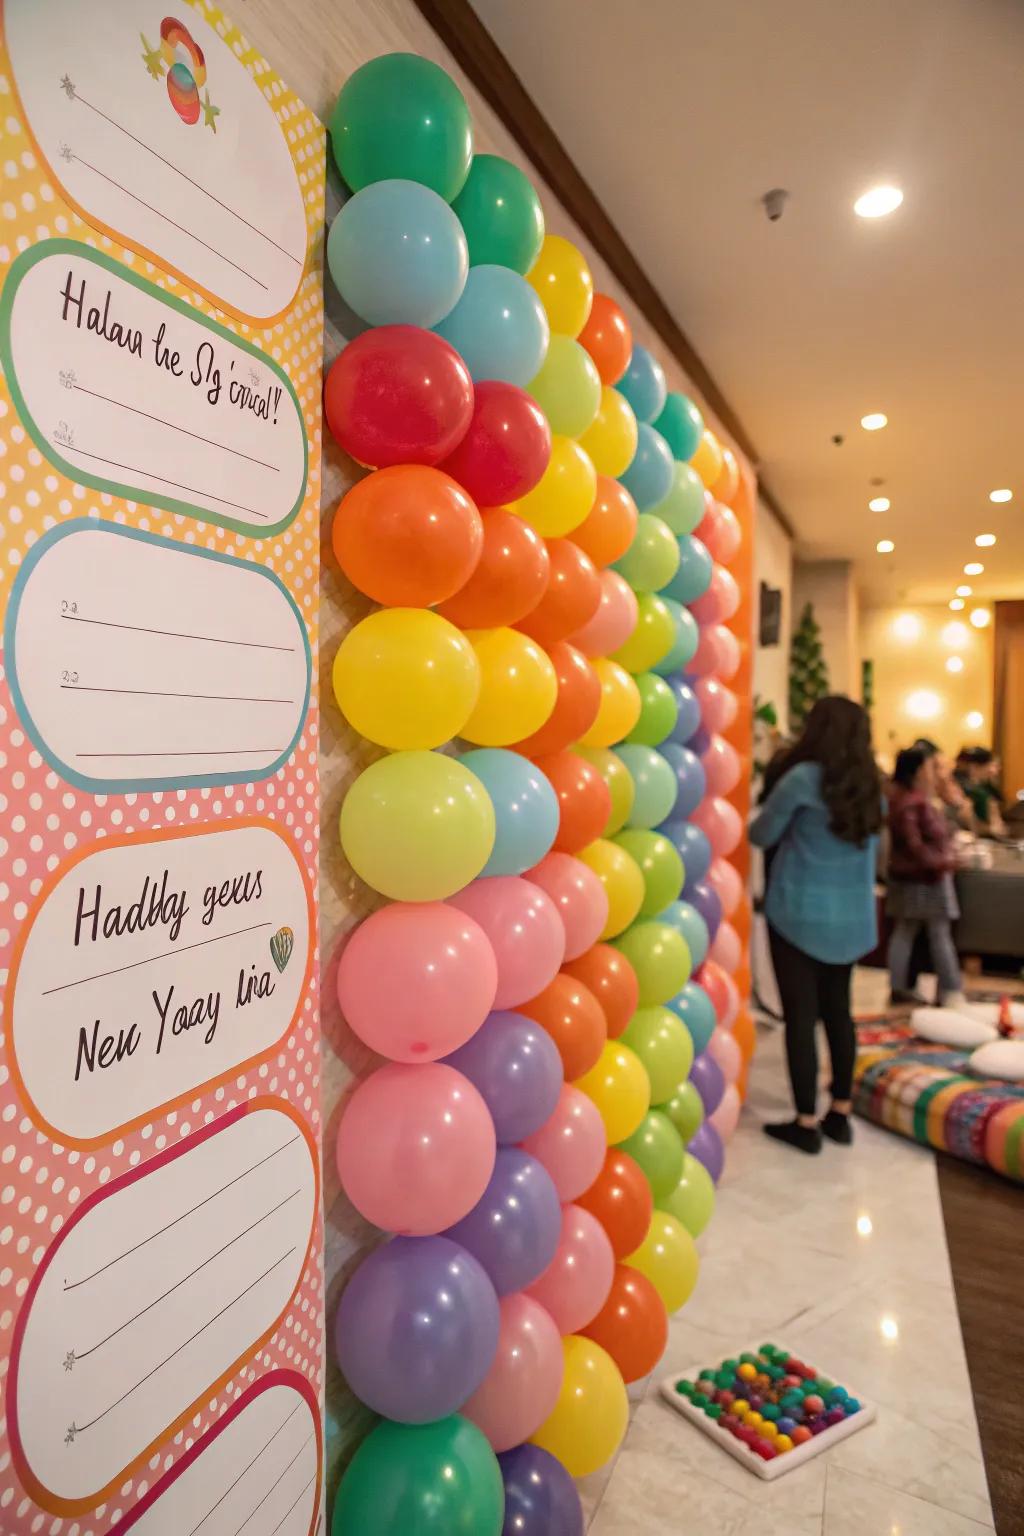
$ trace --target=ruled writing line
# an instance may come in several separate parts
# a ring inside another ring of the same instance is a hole
[[[281,1423],[263,1446],[201,1519],[197,1525],[193,1527],[187,1536],[195,1536],[202,1526],[223,1502],[242,1479],[262,1456],[277,1437],[287,1426],[303,1405],[300,1401],[291,1411]]]
[[[176,632],[158,628],[134,625],[116,621],[108,621],[62,612],[61,618],[70,622],[85,623],[105,627],[112,627],[132,632],[152,634],[172,638],[176,638],[248,648],[255,648],[290,654],[295,653],[296,647],[276,645],[263,642],[253,642],[224,637],[219,637],[182,632]]]
[[[300,1446],[263,1497],[254,1507],[246,1518],[235,1532],[233,1536],[240,1536],[253,1517],[265,1504],[283,1480],[292,1467],[313,1440],[314,1436],[309,1436]],[[285,1520],[298,1501],[297,1498],[285,1515]],[[298,1497],[302,1497],[303,1488]]]
[[[249,749],[240,748],[208,750],[172,751],[168,750],[154,751],[86,752],[76,752],[75,757],[81,759],[105,759],[110,760],[129,759],[235,756],[246,755],[262,755],[268,753],[278,755],[285,749],[280,747],[273,748]]]
[[[173,949],[124,966],[66,983],[45,990],[39,995],[46,996],[73,988],[77,986],[118,974],[202,947],[260,929],[273,926],[267,921]]]
[[[83,692],[87,691],[122,695],[177,698],[201,700],[292,705],[296,703],[295,699],[249,696],[213,695],[201,693],[120,688],[97,685],[73,684],[60,684],[61,691]]]
[[[263,461],[230,446],[204,436],[163,418],[79,384],[75,383],[72,387],[76,391],[119,407],[200,441],[275,472],[280,472],[279,466]]]
[[[199,489],[157,474],[149,470],[135,466],[131,466],[88,451],[63,441],[55,435],[53,441],[66,453],[73,453],[124,471],[186,491],[195,496],[205,498],[247,513],[267,521],[269,514],[235,502],[204,489]]]

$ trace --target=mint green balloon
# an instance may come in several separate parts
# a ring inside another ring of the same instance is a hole
[[[641,1006],[664,1004],[677,995],[689,979],[692,968],[691,954],[685,940],[678,930],[658,921],[644,919],[635,922],[625,932],[614,939],[614,946],[628,959],[636,973],[639,986],[639,1001]]]
[[[650,1185],[655,1201],[659,1202],[671,1195],[679,1183],[683,1170],[685,1149],[678,1132],[667,1115],[657,1110],[651,1110],[631,1137],[619,1144],[619,1148],[637,1162]]]
[[[640,744],[627,742],[617,747],[615,755],[627,770],[633,784],[634,792],[631,805],[625,818],[628,828],[650,829],[658,826],[670,816],[675,805],[678,792],[678,782],[671,766],[665,758],[651,748]]]
[[[466,234],[471,265],[494,264],[506,266],[524,276],[534,264],[544,239],[545,221],[537,192],[525,174],[507,159],[489,154],[476,154],[473,158],[468,177],[453,206]]]
[[[654,672],[645,672],[635,677],[641,700],[641,711],[636,724],[626,739],[628,743],[656,747],[666,740],[675,728],[678,720],[679,707],[675,696],[665,679]]]
[[[688,397],[678,392],[669,391],[664,407],[654,423],[655,429],[665,438],[675,459],[687,461],[693,457],[701,443],[705,424],[700,410]]]
[[[698,1238],[707,1226],[713,1213],[715,1204],[715,1187],[710,1175],[698,1159],[686,1152],[682,1177],[674,1192],[659,1202],[659,1208],[674,1216],[694,1238]]]
[[[329,123],[333,156],[343,178],[354,193],[377,181],[399,179],[421,183],[450,203],[462,190],[470,171],[474,143],[469,108],[458,86],[442,68],[416,53],[393,53],[377,57],[357,69],[342,86]]]
[[[637,592],[658,592],[671,581],[679,566],[680,552],[676,537],[666,522],[652,512],[640,512],[636,530],[630,548],[612,565]]]
[[[650,509],[651,515],[663,520],[677,537],[693,532],[704,517],[706,507],[704,486],[699,476],[690,464],[677,459],[674,463],[673,480],[669,493],[663,500]]]
[[[683,862],[676,848],[667,838],[651,830],[628,829],[619,833],[613,840],[632,857],[640,869],[644,881],[645,893],[639,917],[655,917],[679,899],[684,879]]]
[[[673,645],[667,653],[652,665],[651,670],[663,677],[668,678],[683,671],[695,654],[699,640],[699,632],[697,624],[688,608],[668,597],[661,597],[660,601],[668,608],[676,627]]]
[[[696,1086],[690,1081],[683,1082],[670,1099],[660,1106],[676,1128],[685,1143],[689,1143],[705,1119],[704,1107]]]
[[[408,1425],[386,1421],[380,1422],[358,1449],[341,1482],[334,1504],[332,1536],[500,1536],[504,1520],[504,1487],[498,1460],[480,1429],[459,1415],[428,1424]]]
[[[676,1016],[662,1005],[638,1008],[620,1038],[640,1059],[650,1078],[652,1099],[657,1103],[669,1097],[688,1076],[694,1057],[693,1044],[685,1027]]]

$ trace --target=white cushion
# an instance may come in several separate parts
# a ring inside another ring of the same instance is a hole
[[[966,1005],[965,1011],[974,1017],[993,1026],[997,1026],[1000,1018],[1001,1005],[997,1002],[973,1002]],[[1012,1023],[1019,1028],[1024,1028],[1024,1003],[1017,1001],[1010,1001],[1010,1014]]]
[[[916,1035],[925,1040],[961,1049],[970,1049],[998,1039],[996,1028],[977,1018],[945,1008],[916,1008],[911,1015],[911,1025]]]
[[[971,1056],[969,1063],[972,1072],[983,1077],[1010,1082],[1024,1082],[1024,1041],[1000,1040],[980,1046]]]

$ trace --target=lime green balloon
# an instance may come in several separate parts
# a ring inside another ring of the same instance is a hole
[[[449,203],[459,194],[470,172],[473,144],[470,111],[463,95],[451,77],[437,65],[417,54],[393,53],[377,57],[356,70],[341,89],[329,123],[333,156],[343,178],[353,192],[385,179],[403,179],[425,184]]]
[[[652,1102],[658,1103],[672,1095],[680,1084],[686,1081],[694,1056],[693,1043],[686,1028],[674,1014],[663,1006],[639,1007],[620,1038],[622,1043],[629,1046],[642,1062],[650,1077]]]
[[[659,503],[650,509],[651,515],[661,518],[674,534],[679,537],[692,533],[701,521],[705,513],[705,489],[703,483],[691,464],[675,459],[672,485],[667,496]]]
[[[358,1448],[339,1486],[332,1518],[332,1536],[455,1536],[500,1536],[504,1519],[504,1486],[498,1461],[484,1434],[465,1418],[452,1416],[429,1424],[411,1425],[381,1421]]]
[[[647,746],[626,742],[617,749],[617,755],[630,774],[634,787],[634,795],[626,824],[632,828],[649,829],[658,826],[670,816],[678,797],[678,782],[672,767],[663,756]]]
[[[692,967],[690,952],[685,940],[677,930],[666,924],[645,919],[636,922],[615,940],[615,944],[635,968],[639,984],[639,1000],[641,1005],[664,1004],[684,987],[690,976]]]
[[[600,377],[590,355],[575,339],[554,333],[550,338],[546,359],[540,371],[528,386],[528,392],[546,414],[553,432],[570,437],[580,437],[594,421],[600,404],[602,386]]]
[[[458,761],[433,751],[394,752],[366,768],[350,787],[343,802],[340,819],[342,850],[356,874],[375,890],[393,899],[412,902],[442,900],[463,888],[479,875],[492,851],[495,838],[495,817],[492,803],[480,779]]]
[[[680,552],[676,536],[661,518],[650,512],[644,512],[639,515],[633,541],[625,553],[614,563],[614,567],[637,592],[657,592],[668,584],[677,571],[680,561]]]
[[[660,1208],[673,1215],[695,1239],[705,1230],[713,1213],[715,1204],[715,1187],[712,1179],[706,1168],[691,1154],[685,1153],[682,1178],[673,1193],[659,1202]]]
[[[677,724],[679,707],[673,692],[664,678],[653,672],[644,672],[635,678],[641,699],[641,712],[636,724],[626,739],[630,743],[637,743],[653,747],[658,746],[669,737]]]
[[[679,629],[677,618],[665,599],[652,593],[641,593],[638,598],[638,613],[636,625],[631,636],[610,658],[633,674],[649,671],[663,661],[676,644]]]
[[[627,828],[612,839],[632,857],[639,867],[644,880],[645,894],[640,910],[640,917],[655,917],[680,896],[684,879],[683,862],[675,846],[665,837],[653,831]]]
[[[534,264],[544,239],[545,223],[539,197],[526,175],[516,166],[504,158],[488,154],[476,154],[473,158],[468,177],[453,206],[465,232],[471,265],[494,264],[509,267],[524,276]]]
[[[602,833],[603,837],[610,838],[622,828],[630,818],[635,803],[635,787],[632,775],[626,764],[617,753],[608,748],[591,748],[576,744],[573,750],[591,764],[600,774],[608,788],[611,798],[611,810],[608,822]]]
[[[681,1083],[670,1099],[659,1107],[670,1119],[685,1143],[689,1143],[705,1119],[704,1107],[697,1088],[691,1081]]]
[[[667,1116],[658,1110],[652,1110],[647,1114],[635,1133],[619,1145],[620,1150],[632,1157],[639,1165],[649,1184],[656,1202],[663,1200],[676,1189],[682,1174],[685,1148],[679,1134]]]

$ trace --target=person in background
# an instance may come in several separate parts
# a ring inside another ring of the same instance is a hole
[[[765,902],[772,957],[785,1018],[787,1061],[796,1111],[793,1121],[763,1127],[768,1135],[808,1154],[820,1152],[823,1134],[844,1145],[852,1142],[850,1115],[856,1040],[850,1005],[852,966],[878,942],[874,890],[878,835],[882,813],[881,782],[871,747],[870,720],[861,706],[842,696],[819,699],[807,718],[802,735],[774,767],[772,788],[750,827],[751,842],[774,853]],[[820,1123],[817,1115],[818,1063],[816,1028],[819,1018],[824,1024],[832,1063],[831,1107]]]
[[[1004,836],[1005,830],[1002,815],[1002,798],[999,785],[1000,767],[999,759],[987,748],[974,747],[963,754],[966,760],[966,781],[965,792],[972,806],[978,833],[994,837]]]
[[[936,743],[928,738],[920,737],[913,743],[913,747],[922,749],[933,761],[935,784],[935,796],[938,807],[953,830],[973,830],[974,821],[971,803],[957,779],[952,765]]]
[[[894,924],[888,952],[892,1001],[922,1004],[910,985],[911,956],[918,933],[925,928],[938,980],[939,1005],[957,1008],[964,1003],[959,962],[951,935],[951,922],[959,915],[952,875],[954,864],[951,833],[946,820],[933,803],[935,792],[935,756],[918,745],[899,752],[889,790],[888,818],[890,839],[887,911]]]

